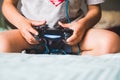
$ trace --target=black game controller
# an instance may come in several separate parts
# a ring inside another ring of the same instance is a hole
[[[63,48],[65,47],[60,47],[64,45],[62,44],[65,43],[66,45],[66,40],[73,34],[73,30],[66,28],[64,28],[60,27],[60,26],[54,29],[49,28],[48,25],[43,25],[41,26],[34,26],[33,28],[38,31],[39,34],[37,35],[33,35],[36,40],[41,42],[39,43],[41,44],[37,44],[34,48],[26,50],[26,53],[33,54],[52,54],[50,53],[59,54],[66,54],[66,52],[69,52]],[[56,42],[61,42],[60,44]]]
[[[44,39],[53,40],[62,40],[66,41],[73,33],[73,30],[67,28],[63,28],[59,26],[58,28],[53,29],[49,28],[47,24],[45,25],[32,27],[37,30],[39,34],[38,35],[34,35],[35,39],[39,41],[39,39],[44,38]]]

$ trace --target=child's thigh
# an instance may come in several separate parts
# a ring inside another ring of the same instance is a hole
[[[107,30],[99,29],[90,29],[86,34],[81,44],[81,49],[84,51],[88,51],[93,50],[100,51],[105,50],[102,52],[111,52],[108,50],[113,50],[114,53],[115,50],[118,51],[120,50],[120,37],[115,33]]]
[[[0,32],[0,41],[1,43],[0,48],[3,49],[4,47],[4,50],[2,51],[9,52],[19,52],[24,49],[27,48],[31,47],[30,46],[22,36],[19,31],[20,30],[14,29],[16,30],[10,30],[2,32]]]

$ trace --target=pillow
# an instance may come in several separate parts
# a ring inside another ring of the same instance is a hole
[[[95,25],[95,28],[104,28],[104,29],[113,27],[120,26],[120,11],[107,11],[103,10],[102,12],[102,16],[100,21]]]

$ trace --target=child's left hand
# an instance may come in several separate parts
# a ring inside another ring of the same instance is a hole
[[[66,23],[58,22],[59,25],[65,28],[68,28],[73,30],[73,35],[67,39],[67,43],[70,45],[74,45],[80,42],[82,39],[84,35],[86,30],[86,28],[85,24],[81,21],[82,22],[78,21],[80,22],[75,21],[77,22]]]

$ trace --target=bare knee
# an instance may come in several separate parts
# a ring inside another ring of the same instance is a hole
[[[22,44],[19,37],[21,37],[18,32],[17,30],[8,30],[10,31],[1,32],[0,35],[0,52],[19,52],[23,49],[19,46],[18,45],[18,44],[25,45],[23,44]],[[14,35],[14,36],[13,37],[13,35]]]
[[[6,38],[7,37],[5,37],[2,35],[0,35],[0,44],[1,42],[0,47],[0,52],[7,52],[11,49],[8,48],[10,48],[10,44]]]
[[[84,52],[86,55],[86,53],[94,55],[99,55],[111,53],[115,53],[120,51],[120,37],[116,34],[110,31],[98,29],[91,29],[91,30],[87,32],[89,33],[87,33],[85,38],[84,39],[82,43],[81,48],[83,50],[83,54]]]
[[[105,53],[116,53],[120,51],[120,37],[116,34],[114,32],[109,32],[110,33],[103,37],[103,40],[101,41],[101,47]],[[102,47],[103,47],[103,48]]]
[[[15,30],[10,30],[3,32],[0,33],[0,44],[1,42],[0,47],[0,52],[20,52],[25,49],[30,48],[31,48],[31,45],[27,43],[20,33],[19,30],[17,30],[13,29]]]

